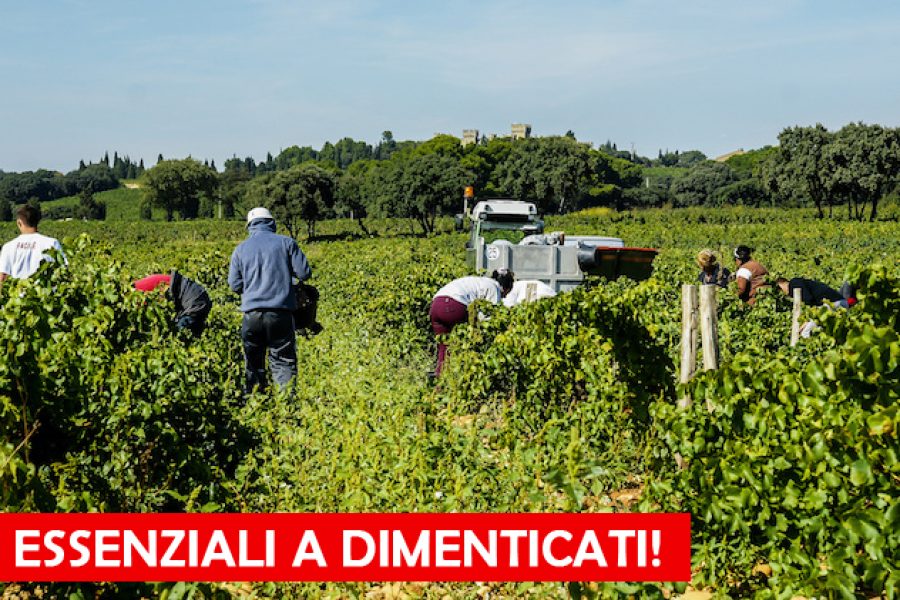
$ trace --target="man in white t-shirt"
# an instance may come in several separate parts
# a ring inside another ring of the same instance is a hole
[[[503,304],[508,307],[512,307],[527,302],[535,301],[556,296],[556,292],[550,286],[543,282],[538,280],[519,280],[514,283],[512,289],[503,299]]]
[[[62,253],[62,248],[58,240],[38,233],[37,227],[41,217],[39,210],[29,205],[22,205],[17,211],[17,224],[20,234],[17,238],[3,245],[0,255],[0,287],[8,277],[19,279],[29,277],[37,271],[42,261],[47,260],[53,260],[46,252],[51,249],[55,249]]]

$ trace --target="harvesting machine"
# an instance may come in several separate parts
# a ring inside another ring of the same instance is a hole
[[[544,223],[538,216],[536,206],[532,203],[508,199],[478,201],[469,213],[457,217],[460,225],[466,217],[470,222],[470,237],[466,244],[468,264],[477,273],[489,273],[496,269],[506,268],[514,272],[519,280],[541,280],[558,292],[571,289],[581,284],[589,274],[614,279],[622,276],[637,280],[647,279],[652,273],[652,263],[658,252],[654,249],[626,247],[622,239],[597,235],[573,236],[556,234],[544,235]]]

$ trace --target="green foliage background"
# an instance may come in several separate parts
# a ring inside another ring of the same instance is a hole
[[[406,220],[371,220],[381,237],[361,237],[354,221],[321,222],[319,241],[305,244],[322,297],[323,334],[298,344],[299,380],[291,390],[242,399],[238,300],[225,285],[229,253],[245,234],[237,222],[145,223],[45,223],[41,229],[64,240],[70,267],[47,266],[33,279],[5,284],[0,295],[0,433],[0,497],[6,510],[347,511],[564,511],[677,510],[693,514],[694,585],[727,597],[895,595],[898,585],[898,391],[900,384],[898,229],[897,222],[820,221],[812,211],[734,208],[641,211],[551,218],[551,229],[620,236],[632,245],[661,248],[652,279],[641,283],[596,281],[572,293],[515,310],[481,307],[491,318],[454,331],[448,371],[436,389],[427,382],[434,347],[426,316],[431,297],[444,282],[464,274],[464,234],[451,233],[451,223],[438,219],[436,236],[414,237]],[[721,370],[700,375],[684,388],[676,386],[681,284],[695,282],[694,254],[705,246],[727,253],[737,243],[749,243],[774,276],[808,276],[837,286],[845,276],[860,285],[861,306],[844,314],[808,309],[824,330],[794,349],[788,348],[790,309],[787,299],[767,291],[752,310],[720,292]],[[177,336],[163,297],[130,292],[132,279],[174,268],[205,285],[216,303],[208,329],[198,341]],[[586,584],[578,586],[492,584],[487,591],[500,596],[664,597],[685,587],[668,584]],[[58,593],[230,595],[236,586],[148,585],[51,586]],[[294,585],[257,585],[254,592],[264,597],[361,596],[378,589],[371,584]],[[469,597],[483,590],[474,584],[420,586],[411,595]],[[674,401],[685,395],[694,399],[689,409],[677,410]],[[675,467],[676,452],[686,461],[686,469]]]

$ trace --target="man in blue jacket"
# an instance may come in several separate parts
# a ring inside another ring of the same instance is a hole
[[[241,309],[244,314],[241,333],[244,350],[247,382],[246,391],[252,391],[254,387],[264,388],[266,384],[265,356],[267,349],[273,381],[280,386],[287,384],[297,373],[293,312],[297,307],[293,284],[293,277],[303,281],[311,277],[311,270],[306,257],[292,238],[276,234],[275,220],[267,208],[254,208],[248,213],[247,224],[249,235],[234,251],[231,258],[228,282],[232,290],[241,295]]]

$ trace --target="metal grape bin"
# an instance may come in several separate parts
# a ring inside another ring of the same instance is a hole
[[[489,273],[496,269],[506,268],[514,272],[517,279],[524,280],[536,279],[545,282],[557,292],[574,288],[582,283],[586,275],[600,276],[612,280],[622,276],[637,280],[643,280],[651,277],[653,260],[657,254],[657,250],[642,248],[625,248],[622,240],[614,238],[602,238],[602,244],[595,236],[586,239],[577,237],[569,238],[564,245],[535,245],[523,246],[500,242],[496,242],[483,246],[483,271]]]

